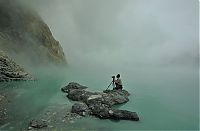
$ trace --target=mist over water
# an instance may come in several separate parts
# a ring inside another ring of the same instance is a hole
[[[137,112],[141,120],[140,122],[135,122],[125,121],[115,122],[108,120],[101,120],[94,118],[83,118],[73,125],[69,127],[61,127],[64,129],[80,129],[85,126],[86,129],[109,130],[123,130],[127,129],[144,130],[148,129],[153,130],[198,130],[199,122],[199,71],[198,12],[198,1],[190,0],[112,0],[38,0],[31,1],[19,0],[25,5],[37,10],[46,23],[49,25],[54,36],[59,41],[63,48],[70,67],[66,69],[45,67],[41,69],[31,69],[34,75],[38,78],[37,82],[22,86],[21,88],[16,88],[16,92],[22,92],[13,104],[17,106],[12,110],[19,110],[19,113],[13,123],[17,124],[17,128],[25,126],[27,121],[50,105],[55,104],[62,104],[71,105],[65,96],[60,90],[61,87],[72,81],[88,86],[90,91],[101,91],[107,88],[111,80],[111,76],[120,73],[122,77],[124,88],[131,93],[130,101],[118,108]],[[15,121],[24,120],[21,125]],[[13,127],[12,125],[5,128]],[[27,113],[23,112],[27,109]]]
[[[28,6],[30,6],[38,11],[38,12],[50,27],[54,35],[60,42],[64,50],[69,62],[72,66],[76,66],[80,64],[83,66],[88,66],[92,65],[97,66],[114,67],[119,66],[123,67],[124,63],[129,69],[135,66],[173,66],[198,65],[198,1],[192,0],[193,1],[183,0],[154,0],[150,1],[146,0],[87,0],[84,1],[80,0],[56,0],[58,1],[50,0],[39,0],[28,2],[21,0]]]
[[[158,69],[147,68],[140,70],[135,70],[134,73],[130,72],[130,73],[123,74],[122,79],[124,84],[124,88],[129,91],[131,95],[128,103],[118,106],[117,108],[136,111],[140,117],[140,122],[124,121],[119,121],[119,122],[108,120],[101,120],[95,117],[83,118],[73,123],[56,127],[56,129],[63,129],[67,130],[72,129],[82,130],[80,129],[93,130],[164,130],[197,130],[199,122],[198,107],[198,73],[184,68],[170,69],[172,68],[164,69]],[[106,89],[111,80],[110,74],[113,72],[108,72],[104,73],[102,70],[98,70],[89,72],[88,70],[80,70],[72,68],[56,70],[55,68],[46,69],[37,70],[34,75],[37,76],[38,80],[30,83],[23,82],[10,84],[9,86],[16,95],[14,100],[11,102],[9,111],[13,114],[14,118],[8,125],[0,129],[13,129],[11,130],[25,129],[30,120],[40,115],[43,111],[51,106],[66,106],[66,109],[70,108],[73,102],[71,102],[67,99],[65,94],[60,91],[60,88],[72,81],[78,82],[89,87],[89,91],[101,91]]]

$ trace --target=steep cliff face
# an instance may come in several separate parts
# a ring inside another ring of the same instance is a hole
[[[0,49],[4,51],[9,54],[12,58],[18,62],[38,65],[39,64],[53,63],[54,64],[65,64],[67,63],[62,48],[59,43],[59,42],[55,40],[49,28],[37,14],[37,13],[21,5],[15,1],[11,0],[0,0]]]
[[[2,52],[0,50],[0,82],[5,81],[11,81],[26,80],[32,80],[34,79],[33,76],[28,73],[21,67],[15,63],[15,62]]]

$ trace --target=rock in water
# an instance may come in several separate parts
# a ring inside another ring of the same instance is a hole
[[[63,50],[58,41],[54,39],[54,38],[48,26],[36,12],[25,6],[18,1],[14,0],[0,0],[0,46],[2,51],[4,51],[16,61],[23,64],[27,64],[36,65],[49,63],[58,64],[64,65],[67,64]]]
[[[18,65],[11,59],[2,52],[0,50],[0,82],[3,81],[9,81],[24,80],[34,80],[33,76],[25,71],[23,68]]]
[[[76,101],[80,101],[84,103],[77,103],[72,106],[72,113],[76,113],[80,115],[85,116],[84,114],[89,114],[94,115],[102,119],[107,119],[124,120],[128,120],[139,121],[139,118],[136,112],[134,112],[123,110],[113,109],[112,107],[113,105],[125,103],[129,101],[128,97],[130,94],[125,90],[107,90],[103,92],[92,92],[83,90],[87,88],[82,88],[86,86],[81,86],[80,84],[76,83],[72,82],[74,83],[70,83],[61,90],[67,93],[68,93],[67,96],[69,99]]]
[[[48,127],[47,123],[45,121],[39,120],[33,120],[29,123],[28,130],[31,130],[32,128],[35,129],[39,129],[43,128]]]
[[[110,117],[114,118],[112,119],[121,120],[130,120],[139,121],[139,118],[136,112],[132,112],[124,110],[116,110],[116,109],[112,111],[114,112],[110,114]]]
[[[70,83],[66,86],[60,89],[62,90],[62,91],[67,93],[71,90],[77,89],[81,89],[82,90],[88,88],[88,87],[80,85],[80,84],[73,82]]]

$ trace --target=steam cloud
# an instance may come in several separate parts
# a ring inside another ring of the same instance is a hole
[[[139,66],[178,65],[178,66],[187,65],[198,66],[199,55],[198,50],[199,50],[198,33],[198,0],[114,0],[36,0],[32,1],[20,0],[23,3],[30,6],[38,11],[38,12],[50,27],[57,40],[59,40],[71,65],[95,65],[110,67],[114,65],[120,67],[126,66],[127,67]]]

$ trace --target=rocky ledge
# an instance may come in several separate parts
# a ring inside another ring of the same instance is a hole
[[[79,102],[74,104],[71,111],[72,113],[76,113],[82,116],[94,115],[95,116],[100,118],[101,119],[107,119],[122,120],[126,120],[139,121],[139,118],[136,112],[133,112],[125,110],[121,110],[112,108],[113,104],[114,105],[125,103],[129,101],[128,97],[130,94],[125,90],[106,90],[102,92],[92,92],[84,90],[88,87],[84,86],[83,86],[77,83],[71,82],[66,86],[60,89],[64,92],[67,93],[67,97],[71,100],[75,101],[79,101]]]
[[[0,82],[5,81],[10,81],[25,80],[34,80],[33,76],[25,71],[24,69],[15,63],[15,62],[2,52],[0,50]]]

